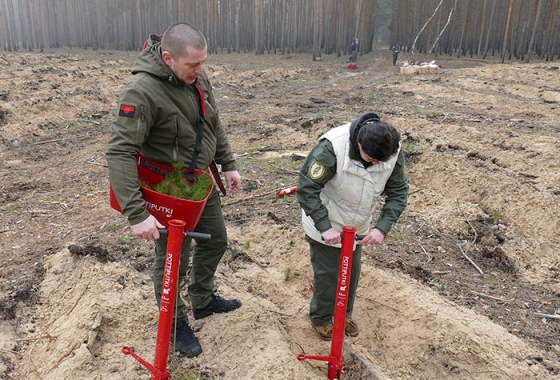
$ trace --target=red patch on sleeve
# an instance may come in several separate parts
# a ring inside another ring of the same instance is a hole
[[[119,110],[119,116],[134,118],[135,112],[135,106],[131,105],[121,104]]]

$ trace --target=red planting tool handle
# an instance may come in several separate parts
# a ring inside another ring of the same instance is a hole
[[[184,240],[186,222],[181,220],[173,219],[169,221],[168,230],[168,237],[162,285],[162,290],[159,308],[160,309],[157,334],[156,339],[156,349],[154,361],[154,366],[163,372],[167,366],[172,323],[173,323],[173,313],[177,295],[178,277],[182,244]]]
[[[345,330],[345,323],[350,283],[354,244],[356,239],[362,239],[365,235],[356,235],[356,228],[345,226],[342,229],[342,239],[337,286],[333,323],[332,339],[330,356],[307,356],[303,354],[298,355],[298,360],[310,359],[317,360],[325,360],[328,364],[328,380],[341,379],[343,365],[344,367],[343,345]]]
[[[366,235],[358,234],[355,235],[355,240],[358,241],[364,239]],[[321,240],[324,240],[323,236],[322,238],[321,236]],[[341,235],[342,237],[342,234]]]
[[[154,365],[150,364],[134,353],[132,349],[128,347],[123,347],[122,352],[126,355],[131,355],[152,373],[152,380],[167,380],[172,378],[172,375],[166,370],[168,358],[174,308],[177,294],[178,276],[182,244],[185,236],[197,239],[211,239],[211,235],[202,233],[192,232],[185,232],[186,222],[181,220],[173,219],[170,220],[168,229],[159,230],[160,233],[168,236],[167,248],[165,260],[164,275],[162,287],[162,294],[160,304],[160,311],[156,341],[156,349],[154,361]]]
[[[173,322],[173,315],[177,294],[179,269],[182,245],[185,236],[200,239],[210,239],[212,235],[201,233],[185,231],[186,222],[181,220],[171,219],[167,231],[168,238],[160,304],[160,314],[158,324],[158,330],[156,340],[156,349],[154,361],[154,366],[161,371],[165,371],[168,362],[169,344]]]
[[[211,234],[202,233],[190,231],[184,232],[184,234],[187,237],[197,239],[211,240]],[[161,236],[162,235],[166,235],[168,234],[168,230],[166,229],[157,229]]]
[[[276,193],[277,198],[278,197],[282,197],[293,193],[297,190],[297,186],[293,186],[288,188],[282,189]]]
[[[345,330],[345,323],[350,283],[354,245],[356,237],[356,228],[345,226],[342,229],[342,239],[337,288],[333,321],[333,328],[331,350],[330,355],[339,360],[336,362],[329,362],[328,375],[328,379],[340,379],[342,368],[344,364],[343,349],[343,345]]]

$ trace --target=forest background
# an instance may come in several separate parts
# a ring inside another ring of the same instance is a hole
[[[138,50],[149,34],[161,34],[172,24],[182,21],[191,22],[207,36],[210,53],[231,52],[279,53],[287,54],[312,50],[314,60],[325,54],[348,55],[352,38],[358,38],[358,54],[368,54],[376,43],[389,44],[399,43],[403,51],[414,53],[474,56],[500,55],[502,61],[513,59],[529,61],[531,56],[536,54],[540,59],[551,60],[560,53],[560,0],[271,0],[90,0],[0,0],[0,43],[4,51],[29,50],[51,48],[115,49]]]

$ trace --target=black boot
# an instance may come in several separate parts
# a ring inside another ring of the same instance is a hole
[[[241,302],[238,300],[226,300],[221,297],[212,294],[212,299],[209,304],[205,307],[201,309],[197,309],[193,308],[193,315],[196,320],[204,318],[209,316],[215,313],[226,313],[237,309],[241,307]]]
[[[176,329],[172,327],[171,335],[170,339],[180,353],[180,354],[190,358],[196,357],[202,353],[202,349],[190,326],[188,325],[186,320],[178,320],[176,323]]]

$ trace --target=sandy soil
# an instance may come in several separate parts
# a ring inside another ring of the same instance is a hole
[[[346,57],[324,56],[322,61],[312,62],[311,55],[211,55],[207,67],[245,183],[242,193],[222,199],[230,233],[230,246],[217,273],[217,293],[243,300],[241,310],[192,322],[205,352],[194,360],[171,355],[169,369],[178,378],[223,379],[325,379],[327,365],[317,360],[297,361],[297,354],[328,356],[331,344],[321,341],[308,323],[307,312],[312,289],[312,275],[295,198],[274,196],[279,189],[296,184],[300,162],[320,134],[367,111],[375,111],[402,131],[410,179],[409,206],[382,246],[368,247],[363,254],[363,269],[355,313],[361,335],[345,339],[345,379],[552,379],[560,376],[560,243],[558,222],[560,187],[559,153],[560,75],[557,62],[507,63],[437,57],[444,69],[429,75],[402,75],[390,63],[390,52],[385,47],[358,59],[358,70],[345,70]],[[127,79],[135,53],[116,52],[53,51],[43,54],[0,54],[0,379],[148,379],[149,372],[131,357],[120,353],[128,345],[149,362],[153,362],[158,315],[151,284],[152,244],[133,238],[125,220],[108,205],[108,173],[104,153],[119,90]]]

